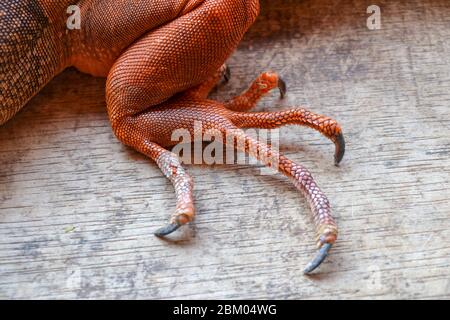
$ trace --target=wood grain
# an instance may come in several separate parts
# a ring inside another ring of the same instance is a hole
[[[274,94],[263,101],[257,110],[277,110],[293,105],[304,105],[314,111],[336,118],[344,128],[349,149],[340,168],[333,167],[333,147],[326,139],[306,128],[290,127],[281,129],[281,150],[310,169],[332,204],[341,233],[332,254],[316,275],[304,277],[301,270],[314,253],[313,226],[306,202],[283,176],[260,175],[259,165],[187,166],[195,181],[195,193],[198,215],[196,221],[166,241],[154,237],[151,233],[165,222],[174,208],[173,188],[153,163],[118,142],[112,134],[105,110],[104,81],[68,70],[56,78],[15,118],[0,128],[0,298],[127,298],[144,299],[248,298],[307,299],[450,298],[450,243],[448,235],[450,224],[450,2],[446,0],[376,1],[382,11],[382,29],[371,31],[366,27],[368,1],[274,0],[262,2],[262,14],[229,62],[233,75],[231,82],[214,93],[214,98],[224,100],[241,92],[259,73],[270,69],[281,73],[288,84],[289,96],[282,102]]]

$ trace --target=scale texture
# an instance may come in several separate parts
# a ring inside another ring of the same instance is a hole
[[[223,141],[247,154],[286,175],[308,200],[311,207],[316,228],[317,246],[323,249],[305,269],[305,273],[310,273],[319,266],[336,240],[338,232],[329,201],[305,167],[292,161],[267,144],[258,141],[247,135],[241,128],[254,122],[253,128],[280,127],[288,124],[307,125],[326,135],[336,145],[335,164],[341,161],[345,151],[345,143],[341,129],[335,120],[302,109],[276,114],[247,113],[242,123],[243,113],[235,110],[246,107],[249,112],[263,96],[278,86],[283,97],[286,90],[284,81],[275,73],[268,72],[260,74],[247,91],[229,102],[219,102],[208,99],[210,91],[224,78],[230,78],[225,62],[234,51],[245,33],[254,22],[260,11],[259,0],[208,0],[146,1],[126,0],[119,3],[96,0],[85,0],[72,7],[67,0],[54,1],[40,0],[35,2],[16,0],[0,6],[2,37],[0,73],[3,92],[0,99],[0,125],[9,120],[54,77],[71,65],[84,73],[106,78],[106,105],[113,132],[121,142],[146,155],[157,163],[162,172],[174,185],[176,197],[176,210],[164,226],[155,231],[156,236],[166,236],[194,219],[195,211],[193,192],[193,180],[183,167],[178,156],[167,149],[175,144],[172,138],[174,131],[182,129],[187,130],[193,138],[197,138],[195,122],[202,123],[201,136],[209,130],[215,130],[226,136],[231,133],[244,142]],[[69,27],[74,20],[79,26]],[[65,17],[72,12],[74,16]]]
[[[289,87],[287,101],[280,102],[275,94],[264,101],[257,111],[278,111],[282,107],[303,104],[315,111],[338,118],[346,133],[349,153],[340,168],[330,167],[329,142],[313,131],[296,127],[281,129],[281,151],[310,168],[333,204],[341,232],[330,260],[315,277],[303,277],[301,268],[309,259],[311,251],[310,235],[313,231],[307,205],[283,178],[260,175],[256,166],[188,166],[189,173],[195,178],[196,220],[167,242],[150,235],[173,208],[173,187],[147,159],[117,142],[105,110],[104,80],[69,70],[57,77],[12,120],[0,127],[0,213],[0,296],[6,298],[375,298],[450,298],[448,270],[450,247],[446,234],[449,227],[449,158],[450,90],[450,9],[448,1],[381,1],[383,29],[372,32],[366,28],[366,9],[369,4],[364,1],[261,1],[262,14],[228,62],[234,73],[231,82],[214,93],[213,99],[226,101],[241,93],[258,73],[271,69],[283,75]]]

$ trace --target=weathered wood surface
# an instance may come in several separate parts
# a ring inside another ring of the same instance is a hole
[[[152,231],[164,223],[174,208],[173,188],[152,162],[119,143],[112,134],[105,111],[104,81],[70,70],[57,77],[15,118],[0,129],[0,298],[320,298],[450,298],[450,203],[450,4],[449,0],[377,1],[382,10],[382,30],[370,31],[366,26],[368,1],[328,1],[324,0],[293,1],[263,1],[263,14],[229,62],[233,72],[232,82],[213,95],[218,99],[225,99],[239,93],[261,71],[271,69],[281,72],[289,86],[288,98],[280,103],[275,94],[262,102],[258,110],[275,110],[292,105],[307,105],[312,110],[335,117],[345,129],[349,150],[340,168],[332,165],[333,147],[327,140],[307,128],[289,127],[281,130],[281,150],[310,169],[332,203],[341,231],[338,243],[327,261],[315,276],[302,276],[302,268],[314,254],[312,221],[306,202],[284,177],[260,175],[258,166],[187,166],[196,181],[195,195],[198,212],[197,220],[167,241],[153,237]]]

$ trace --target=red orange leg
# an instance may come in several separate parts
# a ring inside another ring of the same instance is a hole
[[[115,63],[108,76],[106,95],[109,115],[114,133],[124,143],[147,155],[157,162],[162,171],[172,182],[175,188],[177,201],[175,213],[167,226],[157,231],[157,235],[165,235],[175,230],[181,225],[192,220],[194,213],[192,191],[193,185],[192,180],[182,167],[177,157],[163,148],[170,145],[173,131],[182,128],[188,129],[192,135],[195,121],[201,121],[206,129],[211,128],[223,131],[230,129],[242,132],[231,121],[232,112],[222,105],[202,98],[215,83],[207,79],[215,73],[234,50],[245,32],[255,19],[259,8],[259,2],[255,0],[204,0],[194,9],[172,21],[143,35],[126,49]],[[269,165],[271,161],[266,160],[273,156],[278,159],[278,169],[293,180],[296,187],[306,195],[312,208],[318,232],[318,243],[325,249],[336,240],[337,230],[331,215],[328,202],[306,169],[277,154],[266,145],[244,136],[246,144],[243,149]],[[283,83],[275,74],[265,74],[260,76],[246,93],[227,105],[231,110],[242,111],[248,110],[268,91],[278,86],[284,95]],[[189,89],[198,84],[197,96],[184,96],[180,93]],[[325,258],[322,250],[318,259],[314,260],[313,265],[317,265]],[[170,38],[170,43],[163,40]]]
[[[316,130],[334,142],[335,146],[335,165],[339,164],[343,157],[345,152],[345,142],[340,125],[332,118],[314,113],[302,108],[294,108],[289,110],[277,112],[258,112],[254,113],[240,112],[236,112],[232,114],[231,119],[235,125],[241,128],[258,128],[271,129],[286,125],[301,125],[310,127]]]
[[[248,111],[256,106],[257,102],[265,95],[270,91],[275,88],[279,88],[281,97],[282,99],[286,93],[286,84],[276,73],[266,72],[267,73],[262,73],[242,95],[236,97],[230,101],[224,104],[226,108],[235,111],[242,111],[240,112]]]
[[[166,234],[193,218],[194,210],[192,198],[192,181],[180,164],[177,158],[160,147],[171,141],[171,134],[176,128],[189,127],[191,123],[187,120],[190,116],[189,111],[180,110],[179,114],[163,111],[159,114],[150,112],[172,99],[180,93],[204,82],[219,69],[235,49],[245,33],[256,18],[259,10],[259,0],[204,0],[202,1],[181,1],[187,5],[179,10],[179,16],[160,26],[140,35],[139,39],[130,44],[115,62],[108,75],[106,87],[106,98],[108,113],[114,133],[125,144],[131,146],[155,160],[161,168],[163,172],[174,184],[177,195],[177,209],[168,227],[157,232],[160,235]]]

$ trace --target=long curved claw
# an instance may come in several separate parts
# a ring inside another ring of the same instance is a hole
[[[332,246],[332,244],[328,243],[324,243],[326,244],[323,244],[318,253],[311,262],[309,262],[304,270],[304,274],[308,274],[310,273],[318,267],[325,259],[328,255],[329,250]]]
[[[344,137],[342,133],[341,133],[336,137],[335,144],[335,164],[337,167],[343,158],[345,153],[345,141]]]
[[[223,77],[224,77],[225,83],[228,83],[230,81],[231,77],[231,70],[228,65],[226,65],[225,70]]]
[[[285,98],[287,90],[286,82],[281,78],[279,78],[278,81],[278,86],[280,93],[280,98],[283,99]]]
[[[171,223],[167,225],[158,229],[154,234],[154,235],[158,237],[162,237],[167,235],[173,232],[178,229],[181,225],[180,225],[176,223]]]

